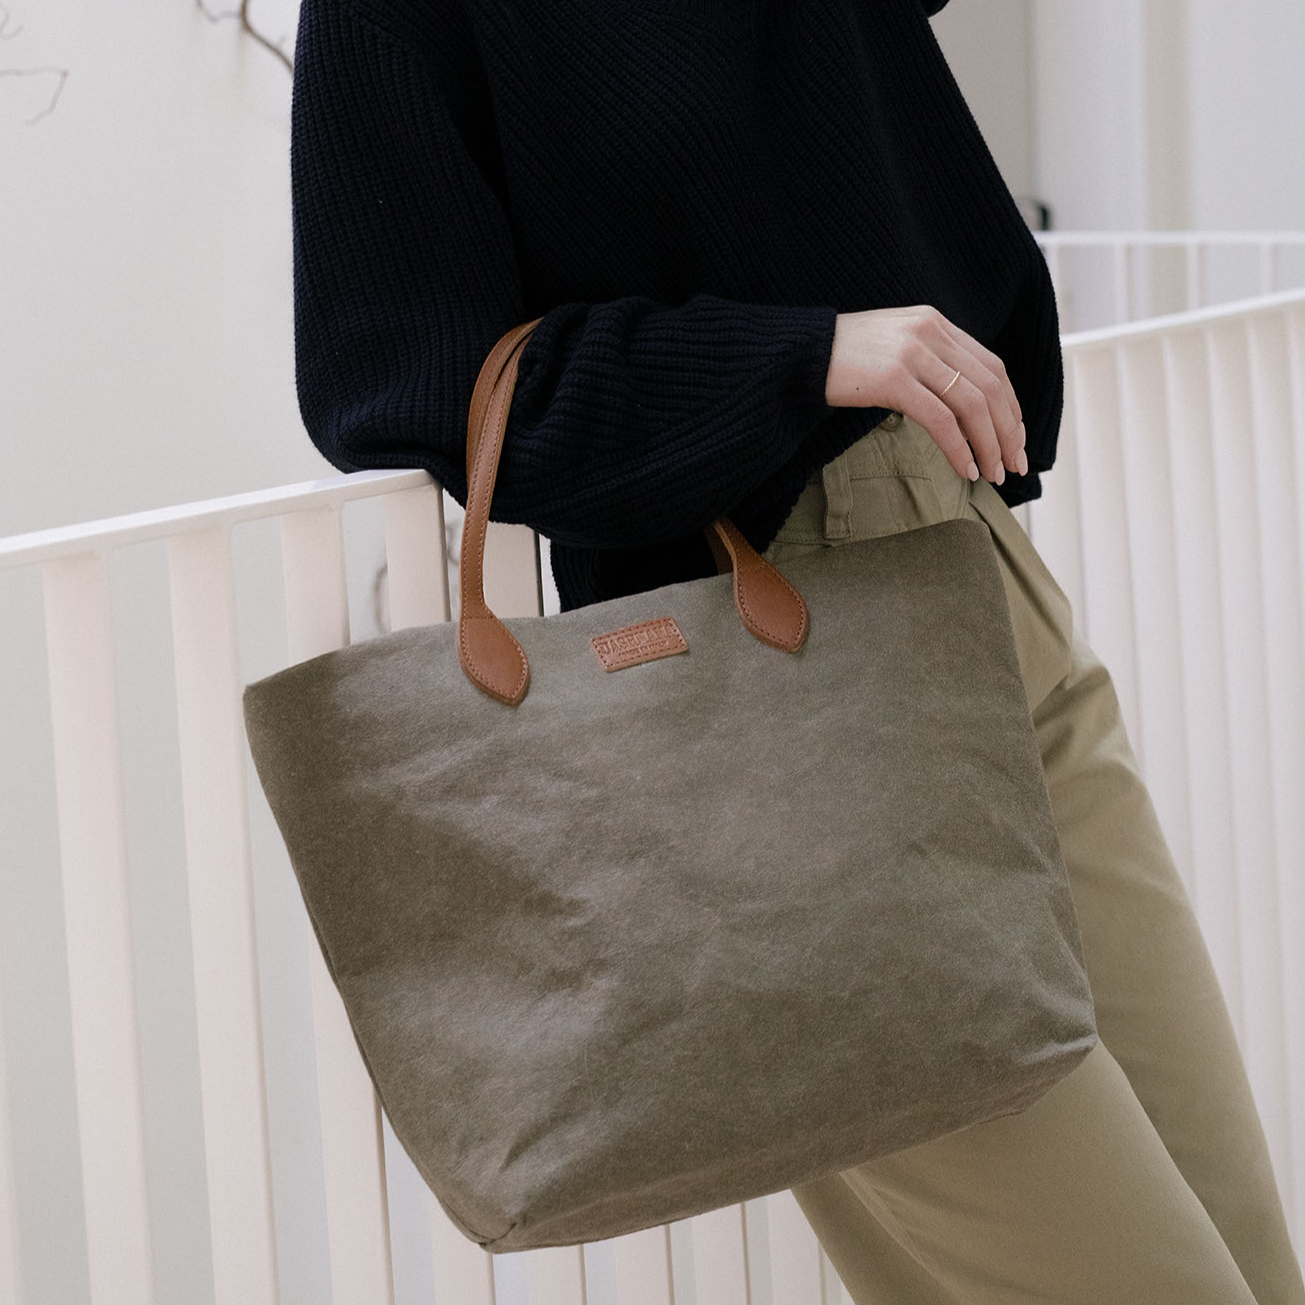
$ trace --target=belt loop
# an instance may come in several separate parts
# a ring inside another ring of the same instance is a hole
[[[822,467],[822,480],[825,496],[824,534],[827,539],[846,539],[852,536],[852,495],[850,479],[845,458],[840,454]]]

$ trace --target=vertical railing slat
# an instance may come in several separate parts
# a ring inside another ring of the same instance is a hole
[[[744,1209],[743,1205],[733,1204],[695,1217],[692,1221],[694,1280],[698,1305],[750,1305]]]
[[[1225,658],[1219,547],[1212,524],[1217,518],[1217,483],[1212,445],[1221,432],[1214,425],[1209,398],[1207,343],[1201,331],[1174,332],[1165,339],[1168,427],[1174,520],[1184,719],[1187,736],[1191,826],[1188,886],[1236,1027],[1242,1028],[1240,946],[1238,941],[1235,852],[1232,830],[1229,722],[1224,694]]]
[[[540,615],[542,611],[542,592],[539,575],[539,552],[535,532],[526,526],[491,522],[486,535],[484,569],[486,602],[498,617]]]
[[[613,1239],[616,1267],[617,1305],[673,1305],[673,1278],[672,1253],[669,1225],[660,1225]]]
[[[767,1209],[770,1231],[772,1290],[772,1305],[806,1305],[820,1300],[821,1282],[821,1248],[814,1232],[790,1190],[767,1197]]]
[[[1189,238],[1185,243],[1185,278],[1186,298],[1185,307],[1190,310],[1202,307],[1205,301],[1206,260],[1206,246],[1196,238]]]
[[[387,564],[386,568],[391,631],[450,620],[449,580],[444,543],[443,495],[437,484],[386,494],[383,500]]]
[[[1264,294],[1272,293],[1276,288],[1278,243],[1271,239],[1262,237],[1256,243],[1258,251],[1259,293]]]
[[[1138,693],[1139,731],[1132,741],[1142,767],[1151,775],[1150,793],[1166,827],[1177,831],[1170,846],[1181,864],[1188,863],[1190,826],[1180,654],[1172,484],[1165,433],[1167,421],[1162,342],[1149,337],[1118,350],[1124,480],[1120,487],[1127,514],[1134,603]]]
[[[537,1248],[527,1253],[527,1276],[530,1305],[587,1305],[583,1248],[579,1246]]]
[[[1305,304],[1287,310],[1287,383],[1289,395],[1286,449],[1282,451],[1283,480],[1290,483],[1288,512],[1294,522],[1297,591],[1296,606],[1301,624],[1293,638],[1283,641],[1278,650],[1290,688],[1283,710],[1274,714],[1280,741],[1275,753],[1277,801],[1275,807],[1281,826],[1279,845],[1284,850],[1283,867],[1292,866],[1287,850],[1298,856],[1305,839],[1298,825],[1305,815],[1297,798],[1305,789],[1305,730],[1300,723],[1302,683],[1300,668],[1305,665]],[[1289,942],[1283,953],[1284,1040],[1293,1110],[1288,1164],[1291,1177],[1282,1183],[1289,1195],[1298,1247],[1305,1245],[1305,1040],[1299,1033],[1305,1026],[1305,906],[1305,874],[1289,871],[1281,876],[1281,936]]]
[[[63,558],[43,565],[44,603],[77,1108],[92,1305],[145,1304],[154,1300],[137,1014],[107,561],[94,552]]]
[[[495,1305],[493,1255],[467,1238],[446,1215],[432,1194],[429,1207],[433,1250],[435,1289],[435,1305]]]
[[[335,1301],[390,1305],[394,1298],[380,1103],[315,935],[306,939],[311,976],[332,1286]],[[342,521],[338,507],[321,507],[287,514],[281,519],[289,660],[292,664],[348,644],[349,631]],[[307,933],[311,924],[304,915],[303,927]]]
[[[1130,243],[1124,239],[1112,239],[1109,244],[1111,255],[1112,278],[1116,311],[1116,322],[1123,323],[1132,321],[1134,316],[1134,282]]]
[[[1138,733],[1138,716],[1131,550],[1122,485],[1123,465],[1121,418],[1118,390],[1117,348],[1109,345],[1076,352],[1067,359],[1066,402],[1073,405],[1077,449],[1076,464],[1083,522],[1092,524],[1092,538],[1082,553],[1084,589],[1081,625],[1088,641],[1110,670],[1131,735]]]
[[[183,809],[212,1260],[216,1305],[277,1305],[278,1289],[258,975],[241,696],[242,684],[236,640],[234,586],[229,529],[219,526],[175,536],[168,542],[181,788]]]
[[[1269,780],[1270,736],[1260,511],[1255,427],[1262,419],[1251,388],[1248,325],[1241,320],[1206,328],[1210,354],[1214,473],[1219,489],[1213,528],[1220,548],[1227,661],[1224,694],[1228,706],[1233,825],[1243,991],[1242,1047],[1267,1131],[1281,1141],[1286,1107],[1282,1097],[1284,1070],[1280,1041],[1281,1005],[1272,789]]]

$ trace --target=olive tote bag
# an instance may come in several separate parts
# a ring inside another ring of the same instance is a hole
[[[994,547],[986,525],[969,517],[836,547],[774,568],[722,517],[708,531],[721,573],[548,616],[497,619],[483,599],[484,536],[520,351],[539,318],[507,331],[484,361],[471,402],[458,620],[402,630],[314,657],[244,686],[243,707],[252,757],[364,1060],[395,1133],[451,1220],[490,1252],[602,1240],[763,1195],[1029,1106],[1081,1061],[1097,1041],[1093,1000]]]

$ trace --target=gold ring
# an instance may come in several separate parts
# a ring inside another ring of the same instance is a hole
[[[946,393],[960,376],[960,369],[957,369],[953,377],[944,389],[939,395],[941,399]]]

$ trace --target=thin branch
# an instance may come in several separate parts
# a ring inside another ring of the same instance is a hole
[[[57,75],[58,81],[50,101],[45,110],[38,114],[33,118],[26,120],[29,125],[33,124],[42,117],[48,115],[52,111],[69,73],[68,68],[47,67],[27,68],[0,68],[0,76],[27,76],[53,73]]]
[[[292,59],[281,48],[279,43],[274,43],[255,28],[249,18],[250,0],[241,0],[239,9],[216,14],[210,12],[205,6],[203,0],[196,0],[196,4],[206,18],[215,23],[227,18],[237,18],[242,29],[258,42],[280,59],[288,71],[293,71]]]
[[[69,73],[68,68],[62,68],[45,66],[34,68],[0,68],[0,76],[29,76],[49,74],[55,74],[58,79],[49,103],[44,111],[27,120],[27,125],[31,125],[52,111]],[[7,5],[0,5],[0,39],[11,39],[23,31],[22,25],[9,31],[10,11]]]

